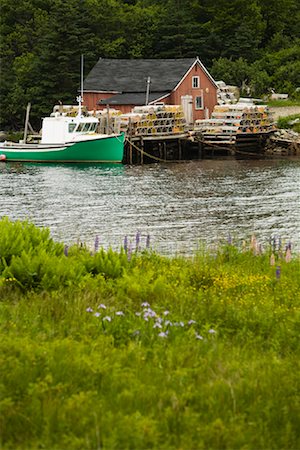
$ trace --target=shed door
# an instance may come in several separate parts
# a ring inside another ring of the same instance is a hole
[[[181,96],[181,102],[183,109],[185,119],[187,124],[192,124],[193,122],[193,97],[190,95],[184,95],[186,96]]]

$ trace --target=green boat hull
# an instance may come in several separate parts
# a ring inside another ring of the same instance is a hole
[[[117,162],[122,162],[124,151],[124,134],[108,136],[71,143],[67,143],[64,145],[50,145],[48,146],[40,144],[20,144],[6,143],[0,144],[0,159],[3,161],[40,162]]]

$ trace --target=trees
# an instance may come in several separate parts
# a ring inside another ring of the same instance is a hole
[[[1,72],[0,97],[1,105],[0,117],[1,121],[0,128],[20,128],[23,123],[26,105],[30,101],[32,105],[31,121],[38,127],[40,117],[50,112],[55,102],[71,103],[75,101],[80,83],[80,55],[84,54],[85,72],[89,71],[100,57],[135,58],[174,58],[199,56],[215,77],[240,86],[246,80],[255,96],[271,87],[290,92],[300,85],[299,76],[299,65],[300,15],[299,0],[232,0],[228,2],[220,0],[124,0],[8,0],[0,0],[1,10],[0,24]]]

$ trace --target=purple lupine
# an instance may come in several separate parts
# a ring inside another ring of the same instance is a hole
[[[232,243],[232,237],[230,233],[229,232],[227,239],[228,244],[231,245]]]
[[[146,248],[149,249],[150,247],[150,234],[148,234],[146,240]]]
[[[99,237],[100,236],[96,235],[94,243],[94,252],[97,253],[99,249]]]
[[[137,251],[139,250],[140,242],[141,233],[139,232],[137,232],[136,235],[136,251]]]
[[[291,250],[292,246],[291,242],[289,241],[286,246],[286,252],[288,249]]]
[[[124,246],[123,244],[124,248],[124,250],[127,254],[128,248],[128,238],[129,237],[125,236],[124,241]]]
[[[276,268],[276,279],[280,279],[281,273],[281,268],[282,267],[278,266]]]
[[[68,245],[65,245],[64,248],[64,255],[67,256],[68,256],[68,249],[69,249]]]
[[[127,252],[127,258],[129,262],[131,260],[132,250],[132,246],[131,242],[130,242]]]

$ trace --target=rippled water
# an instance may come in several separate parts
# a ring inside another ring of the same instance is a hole
[[[122,244],[125,234],[134,242],[137,231],[141,231],[143,244],[149,232],[153,247],[164,253],[173,254],[177,252],[191,254],[200,242],[212,244],[231,235],[239,239],[249,238],[253,232],[266,245],[270,236],[279,235],[284,239],[291,239],[299,248],[300,200],[300,160],[245,160],[225,159],[196,161],[178,164],[134,166],[112,165],[55,165],[4,163],[0,164],[0,216],[6,215],[13,219],[29,219],[39,226],[49,226],[53,238],[69,243],[79,240],[92,246],[96,235],[100,236],[100,243],[106,247],[110,245],[116,247]]]

